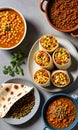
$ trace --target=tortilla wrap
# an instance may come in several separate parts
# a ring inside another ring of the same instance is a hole
[[[14,104],[16,102],[24,96],[30,92],[32,92],[30,91],[34,88],[33,87],[29,87],[25,85],[20,84],[8,83],[3,83],[0,90],[0,117],[4,117],[8,112],[10,109]]]

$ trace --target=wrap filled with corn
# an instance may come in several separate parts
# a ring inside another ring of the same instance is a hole
[[[51,70],[55,67],[54,66],[53,60],[51,56],[48,52],[41,50],[39,50],[35,52],[34,56],[34,60],[37,65],[41,68]]]
[[[39,42],[39,49],[45,51],[46,51],[51,54],[52,53],[59,47],[59,44],[55,37],[50,34],[46,34],[48,35],[44,35],[40,37]]]
[[[50,80],[51,76],[50,70],[49,72],[47,69],[38,69],[34,74],[33,79],[36,84],[41,86],[46,87],[51,85],[51,84]]]
[[[28,108],[28,104],[29,105],[30,105],[29,107],[32,108],[29,110],[31,111],[35,103],[34,94],[34,88],[32,87],[26,86],[26,85],[10,83],[3,83],[0,90],[0,117],[9,117],[7,116],[12,117],[14,117],[19,118],[26,115],[26,114],[30,112],[28,111],[25,109]],[[30,99],[32,100],[27,100]],[[31,107],[30,107],[31,105],[32,107]],[[32,98],[29,98],[30,97]]]

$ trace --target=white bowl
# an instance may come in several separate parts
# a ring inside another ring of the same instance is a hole
[[[8,41],[7,40],[7,44],[6,46],[4,47],[0,45],[0,49],[4,50],[8,50],[12,49],[16,47],[20,44],[21,44],[25,37],[27,30],[27,25],[25,20],[22,14],[17,10],[13,8],[2,8],[1,7],[0,12],[2,11],[6,11],[7,13],[7,9],[9,11],[15,11],[13,12],[17,13],[18,17],[16,16],[14,16],[18,19],[18,18],[22,18],[23,19],[19,22],[18,28],[19,26],[21,30],[22,29],[20,25],[21,22],[22,21],[22,22],[24,26],[24,31],[21,37],[22,38],[20,38],[16,40],[18,41],[14,44],[16,45],[12,45],[10,46],[10,43],[11,43],[11,44],[15,42],[13,41],[12,43],[13,38],[16,38],[14,37],[16,36],[18,38],[19,36],[19,32],[22,32],[20,30],[18,31],[19,30],[14,30],[14,24],[13,22],[16,22],[14,20],[16,19],[12,19],[12,16],[10,12],[9,18],[11,15],[11,19],[10,17],[11,21],[10,20],[6,20],[7,21],[3,23],[5,24],[4,33],[7,34],[5,33],[9,34],[7,29],[9,29],[9,30],[11,33],[10,39],[9,43],[8,43]],[[12,31],[15,31],[16,35],[15,33],[15,36],[12,38],[13,35],[11,34],[13,34]],[[3,14],[4,18],[5,18],[7,19],[8,18],[9,19],[7,15],[7,18],[6,18],[5,13]],[[16,27],[18,23],[15,25],[15,27]],[[6,44],[6,41],[3,43]],[[8,37],[10,36],[8,35],[7,35]],[[10,23],[7,22],[9,21]],[[3,24],[2,27],[4,26]],[[2,30],[3,32],[3,27]],[[20,20],[17,21],[18,22]],[[8,40],[8,38],[6,39]],[[7,46],[8,44],[9,46]]]

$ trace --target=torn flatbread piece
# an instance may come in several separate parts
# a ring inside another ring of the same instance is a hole
[[[21,99],[23,99],[24,96],[25,98],[27,94],[31,92],[31,91],[35,88],[31,87],[25,85],[19,84],[14,83],[16,84],[12,83],[3,83],[1,88],[0,91],[0,117],[5,117],[6,115],[10,110],[15,103]]]

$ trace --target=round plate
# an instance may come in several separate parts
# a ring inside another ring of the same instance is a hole
[[[5,82],[10,83],[18,83],[22,84],[27,85],[30,87],[32,87],[30,86],[34,87],[34,93],[35,99],[35,104],[33,108],[30,113],[25,116],[20,118],[21,119],[11,118],[2,118],[3,120],[10,124],[17,125],[24,123],[28,121],[34,116],[37,111],[39,107],[40,102],[40,98],[38,90],[37,91],[36,86],[35,88],[34,85],[27,80],[26,79],[14,78],[16,79],[12,79]]]
[[[73,83],[73,81],[74,83],[77,78],[78,72],[78,59],[77,54],[78,56],[77,51],[76,49],[71,42],[66,39],[61,37],[55,36],[55,37],[57,40],[60,46],[64,47],[65,48],[70,52],[71,58],[71,62],[72,62],[71,66],[68,70],[69,73],[72,79],[72,80],[69,86],[74,84]],[[39,40],[37,40],[32,47],[29,54],[27,62],[28,71],[32,80],[33,80],[33,76],[35,71],[39,69],[39,66],[35,63],[33,58],[34,54],[38,49],[39,51]],[[62,88],[58,88],[52,85],[48,87],[44,87],[36,85],[39,87],[49,92],[58,92],[63,90],[67,88],[67,87],[60,89]]]

